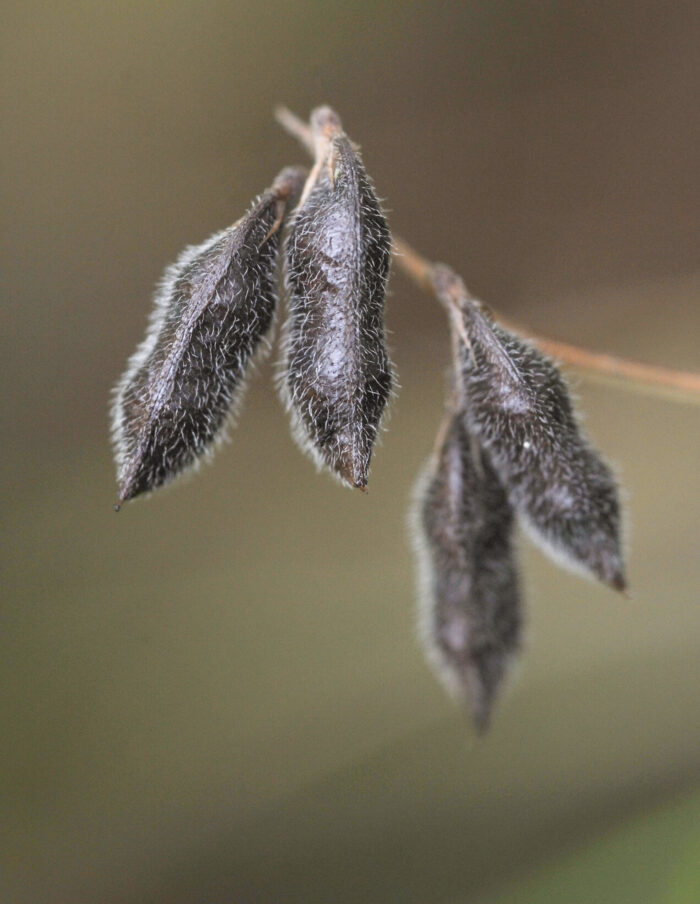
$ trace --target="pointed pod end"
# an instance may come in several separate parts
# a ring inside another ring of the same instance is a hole
[[[334,461],[330,462],[332,468],[345,484],[354,489],[366,492],[368,480],[368,461],[366,457],[355,453],[350,443],[344,443],[345,447]]]
[[[473,726],[478,736],[484,736],[490,728],[493,696],[493,692],[489,688],[477,670],[470,669],[465,677],[467,682],[464,688],[468,712]]]
[[[477,656],[468,663],[462,674],[464,696],[474,729],[479,736],[483,736],[490,730],[493,707],[503,675],[505,653],[501,648],[492,650],[485,656]]]
[[[470,711],[471,721],[476,733],[480,737],[485,736],[489,730],[491,722],[491,715],[490,706],[481,705],[476,707],[471,707]]]
[[[337,474],[346,485],[353,489],[357,489],[364,493],[367,493],[367,483],[368,483],[366,471],[354,467],[352,463],[347,463],[339,462],[335,470]]]
[[[626,598],[631,598],[629,591],[624,567],[616,539],[611,549],[603,549],[591,569],[592,575],[609,588],[619,593]]]
[[[631,593],[628,587],[626,579],[623,573],[620,571],[613,576],[608,582],[608,585],[614,590],[618,592],[627,599],[631,599],[632,597]]]
[[[139,485],[137,481],[130,479],[122,482],[119,486],[119,494],[114,507],[115,511],[120,510],[125,503],[133,499],[142,493],[148,488]]]

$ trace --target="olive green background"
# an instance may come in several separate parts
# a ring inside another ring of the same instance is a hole
[[[113,515],[114,479],[108,439],[108,394],[143,331],[153,284],[180,249],[235,220],[282,166],[305,156],[273,123],[271,108],[280,101],[303,113],[323,101],[336,106],[363,153],[398,234],[460,270],[474,293],[537,331],[590,347],[670,366],[700,369],[699,161],[700,11],[696,3],[355,2],[6,2],[2,30],[3,287],[2,600],[0,607],[0,901],[15,904],[218,904],[591,902],[686,904],[700,900],[700,644],[698,522],[700,408],[572,375],[591,436],[619,470],[626,494],[631,601],[559,570],[522,539],[519,545],[528,604],[527,646],[487,738],[478,741],[424,663],[414,632],[414,582],[405,518],[412,486],[440,423],[448,349],[442,313],[397,274],[392,280],[387,319],[401,388],[374,463],[368,495],[348,492],[314,470],[293,445],[265,363],[253,383],[234,440],[194,477]]]

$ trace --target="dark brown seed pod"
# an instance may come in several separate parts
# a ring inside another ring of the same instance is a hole
[[[519,646],[522,622],[518,578],[511,541],[513,515],[504,490],[490,464],[468,433],[462,411],[452,414],[439,447],[418,484],[414,519],[421,594],[420,608],[421,636],[428,656],[450,691],[469,705],[476,726],[482,731],[487,727],[493,699],[499,689],[507,667]]]
[[[390,261],[390,235],[384,215],[357,151],[342,130],[338,117],[328,108],[320,108],[312,113],[312,126],[316,137],[317,159],[289,228],[285,257],[289,316],[284,338],[285,356],[280,383],[283,396],[291,412],[294,434],[301,447],[321,466],[326,466],[349,486],[365,488],[373,446],[392,385],[392,371],[385,344],[384,304]]]
[[[129,361],[128,368],[117,387],[112,411],[114,448],[117,465],[120,503],[160,486],[193,465],[212,448],[241,398],[245,374],[252,357],[262,346],[272,323],[277,299],[276,274],[281,222],[298,197],[308,172],[299,168],[287,168],[280,173],[272,187],[263,193],[239,221],[198,246],[188,247],[165,273],[145,339]]]
[[[468,297],[465,291],[461,301],[460,324],[467,344],[463,345],[462,368],[469,428],[483,446],[508,493],[509,499],[534,538],[556,559],[596,578],[618,590],[625,590],[625,581],[620,539],[620,509],[617,485],[611,471],[585,437],[578,422],[566,384],[554,363],[519,337],[490,322],[478,303]]]

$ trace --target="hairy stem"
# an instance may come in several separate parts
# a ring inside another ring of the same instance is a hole
[[[619,381],[622,385],[630,389],[647,393],[668,395],[679,400],[700,403],[700,374],[657,366],[592,351],[544,337],[534,336],[524,327],[498,316],[498,322],[508,329],[526,336],[543,351],[564,363],[587,372],[597,379]],[[427,293],[440,300],[435,284],[437,269],[445,267],[428,260],[417,252],[404,240],[394,235],[392,253],[397,267]],[[275,111],[276,119],[285,130],[299,140],[302,145],[312,153],[315,146],[311,130],[307,124],[285,107],[278,107]]]

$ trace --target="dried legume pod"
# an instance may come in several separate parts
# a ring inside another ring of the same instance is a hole
[[[565,381],[553,362],[519,337],[490,322],[478,302],[465,296],[461,303],[461,323],[468,345],[463,346],[462,367],[468,427],[485,449],[513,505],[532,535],[552,557],[596,578],[618,590],[626,589],[620,537],[620,509],[617,484],[612,472],[586,438],[578,422]]]
[[[497,475],[467,430],[463,411],[458,410],[450,417],[441,442],[417,488],[415,517],[419,578],[422,595],[420,606],[421,636],[428,656],[450,691],[468,703],[476,726],[482,731],[487,727],[493,700],[519,644],[522,622],[518,578],[511,541],[513,514]]]
[[[365,488],[373,446],[392,385],[392,371],[385,344],[384,304],[390,261],[390,235],[384,215],[357,151],[343,131],[338,117],[328,108],[320,108],[311,115],[316,142],[316,162],[291,223],[285,249],[289,317],[285,330],[285,357],[280,388],[292,415],[293,432],[301,447],[349,486]]]
[[[281,224],[287,210],[296,202],[307,174],[302,168],[287,168],[280,173],[272,187],[263,193],[240,220],[198,246],[187,248],[167,271],[155,298],[155,306],[145,339],[129,361],[127,370],[116,388],[113,409],[113,440],[117,465],[120,503],[158,487],[198,462],[222,434],[242,395],[245,374],[254,354],[262,347],[273,320],[277,297],[276,276]]]

